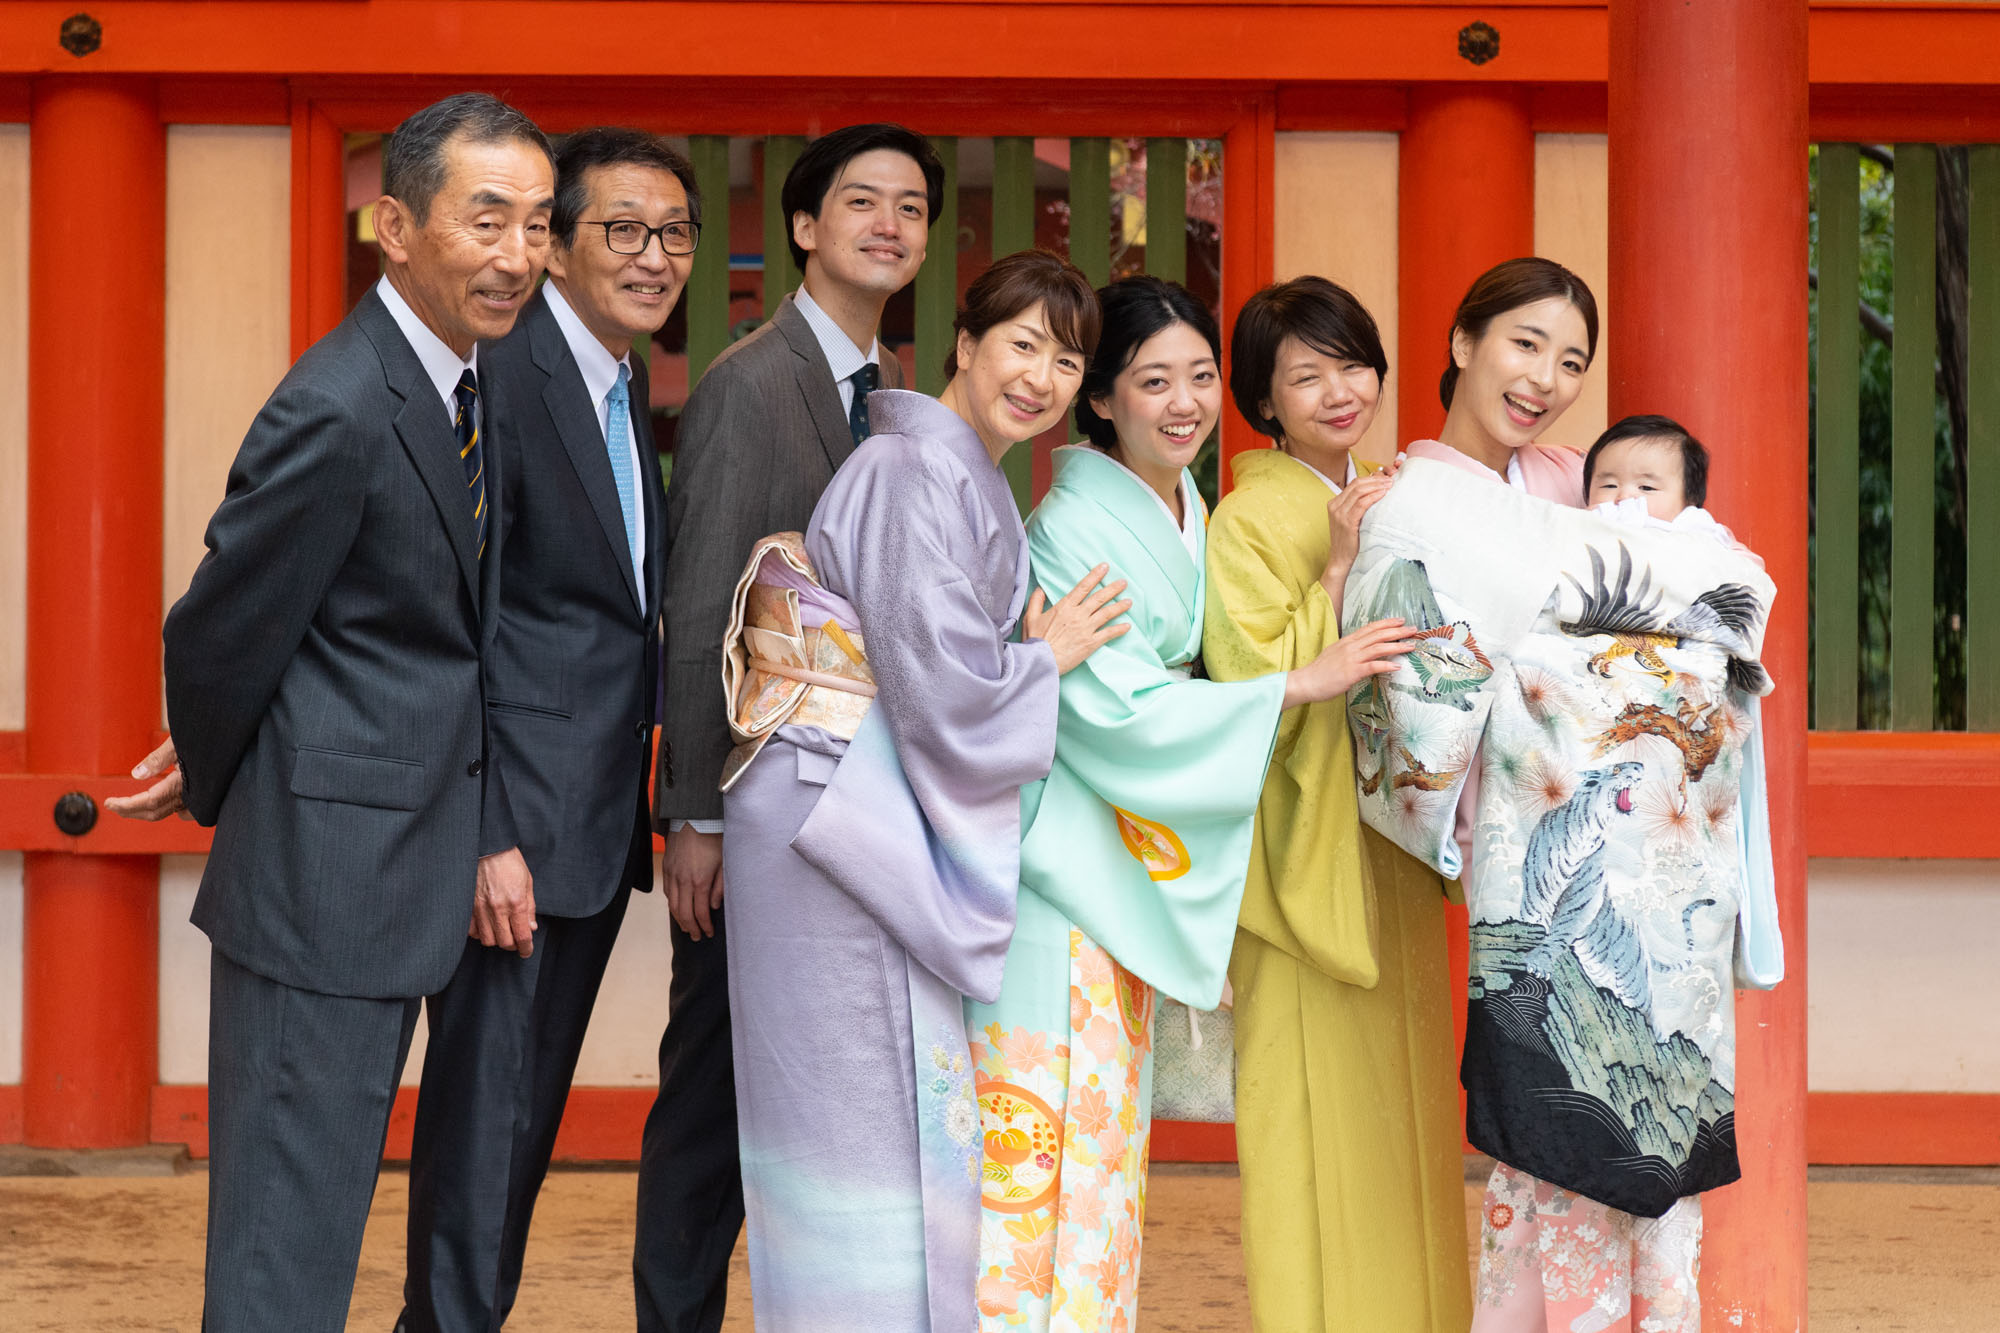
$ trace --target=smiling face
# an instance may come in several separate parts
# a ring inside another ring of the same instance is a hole
[[[658,237],[649,237],[641,255],[623,255],[611,251],[602,222],[635,221],[649,228],[691,218],[685,187],[671,171],[623,162],[591,169],[585,177],[589,202],[570,246],[557,241],[549,258],[549,273],[584,324],[617,358],[626,355],[635,339],[650,338],[666,321],[684,287],[694,256],[667,256]]]
[[[1338,482],[1345,477],[1348,453],[1366,433],[1379,405],[1382,384],[1374,369],[1366,363],[1322,351],[1295,336],[1288,336],[1279,344],[1268,398],[1259,406],[1265,416],[1276,421],[1281,431],[1280,447]]]
[[[947,389],[948,400],[973,427],[996,459],[1011,445],[1034,437],[1064,417],[1080,385],[1087,357],[1080,350],[1065,346],[1048,331],[1043,305],[1038,302],[977,338],[961,330],[957,344],[957,372]]]
[[[467,356],[476,340],[500,338],[509,332],[547,262],[554,188],[552,163],[537,145],[517,139],[474,144],[459,136],[445,145],[446,176],[421,225],[405,204],[385,194],[376,204],[376,228],[394,286],[422,321],[460,357]]]
[[[1599,451],[1591,466],[1586,503],[1593,505],[1624,500],[1636,496],[1643,497],[1650,516],[1671,522],[1685,507],[1685,461],[1677,440],[1643,436],[1614,441]]]
[[[900,290],[913,279],[925,256],[929,220],[926,184],[920,165],[904,152],[878,148],[855,157],[846,163],[821,202],[817,217],[801,211],[792,218],[794,240],[808,254],[806,273],[816,292],[830,285],[885,296]]]
[[[1150,481],[1156,473],[1175,479],[1190,464],[1214,428],[1222,411],[1223,387],[1215,355],[1204,337],[1188,324],[1175,322],[1136,347],[1131,362],[1118,374],[1108,395],[1091,401],[1092,411],[1113,423],[1118,438],[1112,456]]]
[[[1461,373],[1452,396],[1451,416],[1459,417],[1488,443],[1515,450],[1532,443],[1576,400],[1591,361],[1586,323],[1574,304],[1558,296],[1503,312],[1493,318],[1483,335],[1475,339],[1459,329],[1452,334],[1452,355]]]

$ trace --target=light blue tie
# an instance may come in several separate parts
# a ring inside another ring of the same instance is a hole
[[[607,422],[606,437],[610,464],[618,494],[628,541],[628,556],[633,556],[636,575],[638,542],[637,521],[637,487],[630,440],[629,368],[622,363],[618,369],[618,379],[607,396]]]

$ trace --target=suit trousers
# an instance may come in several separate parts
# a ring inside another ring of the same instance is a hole
[[[674,926],[668,1022],[660,1046],[660,1085],[642,1137],[633,1267],[638,1333],[717,1333],[723,1320],[729,1262],[744,1221],[726,966],[725,910],[713,913],[714,936],[697,941]]]
[[[398,1327],[412,1333],[485,1333],[502,1328],[517,1295],[533,1208],[546,1174],[594,1002],[632,893],[621,887],[603,910],[583,918],[540,916],[531,957],[468,939],[459,967],[444,990],[426,1000],[429,1035],[412,1144],[404,1311]]]
[[[209,1082],[210,1168],[203,1328],[206,1333],[338,1333],[344,1329],[393,1100],[418,1013],[418,1000],[343,997],[301,990],[252,972],[212,951]]]

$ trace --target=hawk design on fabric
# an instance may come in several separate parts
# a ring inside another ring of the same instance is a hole
[[[1723,729],[1714,725],[1715,706],[1702,707],[1682,698],[1671,713],[1652,703],[1629,703],[1618,715],[1609,727],[1595,738],[1595,754],[1600,757],[1644,734],[1657,736],[1673,744],[1684,757],[1684,784],[1699,781],[1721,753],[1724,737]]]
[[[1575,577],[1565,576],[1584,601],[1577,619],[1560,623],[1561,632],[1574,637],[1608,636],[1612,641],[1587,662],[1588,670],[1608,680],[1616,663],[1629,658],[1643,672],[1671,687],[1675,673],[1660,656],[1662,649],[1678,648],[1689,640],[1719,645],[1728,655],[1729,683],[1751,695],[1768,692],[1767,676],[1756,658],[1749,639],[1763,612],[1754,592],[1744,584],[1726,583],[1704,593],[1680,615],[1664,620],[1659,609],[1661,594],[1653,589],[1651,568],[1641,572],[1636,588],[1632,583],[1632,556],[1621,540],[1616,581],[1607,584],[1605,559],[1595,547],[1588,549],[1593,585],[1588,591]]]
[[[1426,568],[1420,560],[1395,559],[1385,573],[1377,597],[1379,615],[1403,618],[1418,643],[1405,659],[1417,681],[1414,685],[1395,679],[1390,687],[1430,702],[1444,702],[1465,713],[1473,709],[1472,695],[1492,677],[1494,668],[1465,620],[1448,621],[1435,597]]]

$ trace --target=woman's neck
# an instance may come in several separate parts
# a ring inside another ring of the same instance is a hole
[[[1288,455],[1312,468],[1337,486],[1345,486],[1350,465],[1351,449],[1330,449],[1305,446],[1287,437],[1280,437],[1278,447]]]
[[[977,435],[996,467],[1017,441],[991,438],[975,418],[965,397],[964,378],[954,377],[947,384],[937,400],[958,415]]]
[[[1439,440],[1492,470],[1505,480],[1514,450],[1494,439],[1474,424],[1470,412],[1449,411]]]
[[[1164,465],[1137,461],[1119,445],[1114,445],[1108,452],[1111,457],[1137,476],[1156,493],[1179,523],[1185,524],[1186,518],[1183,508],[1180,470]]]

